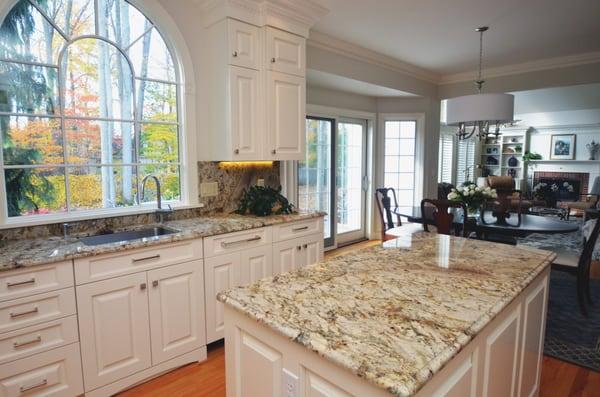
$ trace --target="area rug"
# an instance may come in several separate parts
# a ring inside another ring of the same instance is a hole
[[[576,276],[568,273],[552,270],[551,275],[544,353],[549,356],[600,372],[600,280],[592,278],[590,287],[594,304],[588,308],[589,317],[585,317],[581,312],[578,305],[576,289]]]
[[[583,245],[582,231],[577,232],[552,234],[547,234],[537,233],[531,234],[526,237],[517,239],[517,244],[529,246],[535,248],[549,250],[575,256],[580,256]],[[582,224],[582,222],[579,218],[563,222]]]

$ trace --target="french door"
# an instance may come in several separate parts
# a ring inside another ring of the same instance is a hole
[[[298,204],[301,209],[324,211],[328,214],[325,218],[324,230],[326,247],[362,239],[365,237],[366,167],[366,124],[364,120],[326,118],[309,116],[306,121],[306,160],[298,162]]]

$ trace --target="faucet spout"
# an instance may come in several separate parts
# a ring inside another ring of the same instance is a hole
[[[173,211],[170,205],[165,209],[162,208],[161,187],[159,179],[154,175],[151,174],[144,177],[141,184],[142,185],[141,200],[145,195],[146,184],[149,179],[153,179],[156,185],[156,192],[157,196],[156,200],[157,204],[157,208],[155,212],[158,218],[160,223],[163,223],[165,214],[169,214],[173,212]]]

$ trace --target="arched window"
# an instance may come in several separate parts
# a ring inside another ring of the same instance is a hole
[[[27,215],[56,214],[135,206],[155,199],[154,185],[149,182],[146,197],[140,197],[142,179],[148,174],[155,174],[162,182],[162,200],[181,200],[178,96],[179,78],[172,54],[155,25],[135,7],[125,0],[19,0],[7,13],[0,27],[0,132],[2,147],[0,166],[5,217],[18,217]]]

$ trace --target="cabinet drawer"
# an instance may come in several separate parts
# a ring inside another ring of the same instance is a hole
[[[124,275],[189,261],[202,258],[202,239],[196,239],[146,248],[128,251],[119,253],[79,259],[75,259],[75,276],[76,284],[78,285]]]
[[[22,298],[0,303],[0,333],[7,332],[48,321],[68,316],[76,313],[75,297],[73,287],[60,290],[36,295],[30,297]]]
[[[271,227],[265,227],[263,228],[253,229],[244,231],[231,233],[209,237],[204,239],[205,257],[212,257],[218,255],[226,254],[272,243],[272,231]]]
[[[259,57],[260,29],[256,26],[252,25],[232,19],[227,19],[229,59],[229,64],[259,70]]]
[[[305,38],[277,29],[270,27],[266,27],[266,57],[267,69],[297,76],[304,77],[306,68],[305,53]]]
[[[0,364],[12,361],[68,344],[73,343],[78,341],[78,336],[77,317],[75,315],[64,318],[36,325],[0,335]]]
[[[282,241],[299,237],[301,237],[316,233],[323,233],[323,218],[321,217],[296,222],[277,225],[273,226],[273,231],[274,241]]]
[[[58,263],[27,268],[17,269],[17,270],[0,273],[0,302],[8,300],[68,287],[74,285],[73,276],[72,261],[66,261]]]
[[[81,371],[79,344],[75,343],[55,349],[13,362],[6,364],[0,365],[0,397],[34,396],[55,397],[70,397],[79,395],[83,393],[83,385]]]

